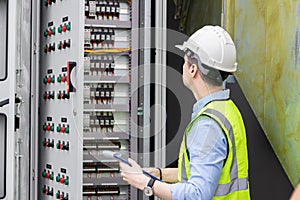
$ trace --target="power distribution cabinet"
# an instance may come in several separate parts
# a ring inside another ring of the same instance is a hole
[[[101,1],[97,0],[43,0],[41,4],[40,39],[39,88],[39,142],[38,199],[59,199],[66,200],[83,199],[87,200],[106,199],[137,199],[137,191],[122,180],[118,161],[103,157],[101,153],[104,149],[119,152],[137,159],[138,148],[137,125],[138,74],[135,69],[138,65],[138,36],[136,32],[138,16],[138,1],[116,0]]]

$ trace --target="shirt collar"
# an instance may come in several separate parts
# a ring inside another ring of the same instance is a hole
[[[212,101],[217,100],[228,99],[230,95],[230,90],[228,89],[220,91],[219,91],[206,96],[201,99],[195,103],[193,107],[192,120],[196,117],[200,110],[207,104]]]

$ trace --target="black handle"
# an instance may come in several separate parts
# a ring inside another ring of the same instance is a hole
[[[70,92],[76,92],[76,88],[74,86],[71,81],[71,73],[75,68],[77,64],[76,62],[70,61],[67,64],[67,77],[68,75],[67,82],[67,91]]]
[[[6,99],[0,102],[0,107],[2,107],[8,104],[9,104],[9,99]]]

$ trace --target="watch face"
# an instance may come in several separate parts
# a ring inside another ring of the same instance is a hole
[[[147,196],[152,196],[153,194],[152,188],[148,186],[144,187],[144,194]]]

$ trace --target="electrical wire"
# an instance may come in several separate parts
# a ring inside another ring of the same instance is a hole
[[[99,49],[93,50],[95,49],[89,50],[91,49],[85,49],[84,52],[86,53],[99,54],[114,53],[119,53],[130,52],[131,49],[129,48],[115,48],[113,49]]]

